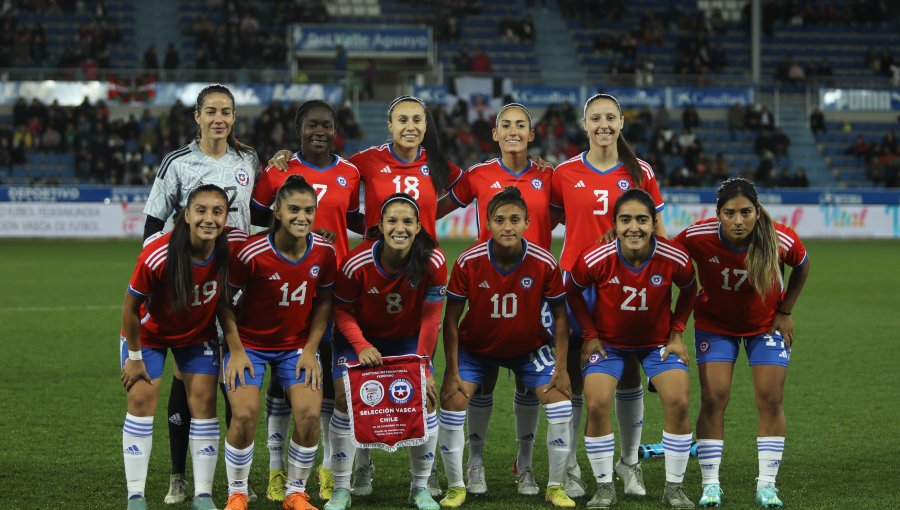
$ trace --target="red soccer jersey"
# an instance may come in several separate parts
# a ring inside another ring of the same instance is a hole
[[[238,321],[238,328],[241,340],[245,347],[257,350],[287,350],[303,348],[306,344],[311,324],[311,315],[318,290],[334,286],[336,267],[334,246],[315,234],[309,235],[307,252],[299,261],[293,262],[287,259],[277,250],[271,235],[262,234],[252,237],[232,256],[229,279],[232,286],[243,289],[241,311]]]
[[[628,265],[621,256],[618,240],[605,244],[596,243],[587,249],[577,261],[572,273],[573,282],[582,289],[592,285],[597,289],[597,305],[594,311],[594,325],[603,343],[620,348],[635,348],[659,346],[668,342],[672,317],[671,302],[673,283],[684,289],[694,282],[694,269],[689,257],[681,248],[662,238],[656,238],[655,244],[647,261],[639,269]]]
[[[385,272],[378,261],[377,252],[382,241],[364,243],[351,251],[338,272],[334,296],[339,301],[352,305],[354,317],[367,340],[378,339],[400,339],[418,336],[422,317],[423,301],[439,292],[439,298],[443,299],[447,277],[447,270],[444,253],[438,249],[434,250],[429,263],[427,275],[421,284],[411,287],[406,277],[401,273],[392,275]]]
[[[533,162],[524,170],[517,174],[508,169],[498,158],[471,167],[464,173],[459,181],[450,192],[450,197],[460,207],[465,207],[475,201],[477,209],[478,241],[485,241],[491,237],[487,227],[487,204],[493,196],[507,186],[516,186],[521,192],[524,200],[528,207],[529,225],[523,236],[548,251],[552,242],[550,224],[549,206],[552,172],[539,170]]]
[[[128,286],[128,292],[140,298],[146,298],[140,309],[141,321],[141,347],[156,348],[181,347],[199,344],[217,338],[215,322],[218,301],[225,289],[219,289],[217,278],[219,264],[228,262],[216,260],[214,253],[205,263],[192,263],[194,287],[191,304],[186,311],[177,313],[170,307],[171,292],[165,269],[171,232],[158,236],[143,247]],[[248,238],[245,232],[227,226],[222,235],[226,235],[232,250]]]
[[[468,300],[468,311],[461,323],[459,331],[459,347],[469,352],[500,359],[512,359],[533,351],[548,343],[545,330],[541,323],[542,300],[556,301],[565,300],[565,292],[560,271],[553,255],[536,244],[525,241],[525,251],[517,267],[505,273],[495,266],[491,252],[492,239],[474,246],[460,255],[455,264],[447,290],[448,298],[463,301]]]
[[[745,262],[747,251],[730,246],[722,237],[719,221],[714,217],[696,223],[681,232],[674,240],[684,246],[697,265],[699,279],[702,288],[694,305],[695,327],[702,330],[733,336],[751,336],[765,332],[772,322],[784,294],[784,279],[779,275],[779,287],[764,299],[759,296],[749,282]],[[774,223],[779,241],[779,257],[782,264],[798,267],[807,262],[806,249],[794,230],[780,223]]]
[[[436,226],[437,202],[440,197],[432,184],[425,151],[421,148],[417,157],[413,162],[405,162],[394,153],[392,144],[385,144],[364,150],[350,157],[350,162],[356,165],[359,170],[365,190],[365,224],[367,229],[375,225],[380,218],[381,206],[384,200],[393,193],[402,192],[409,194],[417,201],[420,210],[419,219],[424,230],[436,240]],[[450,170],[447,185],[448,190],[459,180],[462,172],[453,162],[448,162]]]
[[[335,249],[339,264],[350,250],[347,231],[347,213],[357,211],[359,207],[359,187],[360,177],[359,172],[353,164],[339,156],[335,156],[332,165],[322,168],[314,166],[304,160],[296,152],[289,162],[287,171],[283,172],[273,167],[269,167],[259,176],[252,195],[251,206],[268,209],[274,204],[277,192],[289,175],[301,174],[317,192],[317,208],[314,229],[324,228],[336,233]]]
[[[552,180],[551,206],[564,211],[566,218],[565,240],[560,259],[560,266],[567,271],[572,271],[576,261],[582,252],[597,241],[614,226],[613,209],[615,202],[624,191],[634,187],[634,183],[622,162],[607,170],[601,170],[592,166],[586,159],[587,151],[561,164],[555,169]],[[653,171],[648,163],[638,160],[645,174],[640,188],[648,192],[656,203],[656,212],[663,211],[664,203]]]

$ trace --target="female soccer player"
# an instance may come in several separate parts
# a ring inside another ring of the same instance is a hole
[[[485,241],[491,237],[488,216],[488,202],[507,186],[513,186],[519,189],[524,201],[530,205],[528,212],[530,220],[523,236],[541,248],[549,251],[551,243],[551,211],[549,206],[552,171],[546,171],[528,158],[528,144],[535,139],[531,115],[522,104],[511,103],[501,108],[497,115],[493,138],[499,145],[501,157],[473,166],[467,170],[449,193],[441,199],[438,205],[438,218],[442,217],[453,210],[476,202],[476,223],[478,227],[478,240]],[[469,493],[479,495],[487,492],[483,452],[493,405],[493,393],[497,376],[497,367],[487,367],[486,377],[481,381],[479,393],[472,396],[468,413],[468,440],[469,450],[467,476]],[[537,495],[540,490],[534,479],[531,460],[540,411],[540,401],[517,380],[513,407],[516,418],[516,435],[519,448],[513,468],[516,478],[518,493],[526,495]],[[552,325],[552,314],[549,306],[546,302],[540,311],[546,327]]]
[[[448,289],[449,302],[444,323],[444,345],[447,363],[441,394],[441,410],[439,439],[448,485],[447,496],[440,502],[443,508],[459,508],[467,498],[462,476],[462,451],[465,440],[463,428],[470,399],[486,376],[501,366],[510,369],[545,406],[548,419],[547,444],[550,469],[546,500],[555,507],[573,508],[577,505],[566,494],[562,486],[572,442],[570,426],[571,416],[570,387],[565,363],[568,340],[568,324],[564,302],[565,293],[557,262],[548,251],[522,238],[529,224],[528,209],[519,188],[510,186],[494,196],[487,205],[487,225],[492,237],[462,253],[456,262]],[[549,301],[556,321],[555,343],[559,362],[554,357],[540,317],[543,300]],[[467,300],[470,304],[465,319],[460,323]]]
[[[215,184],[227,192],[229,206],[228,225],[249,233],[251,222],[249,205],[254,183],[259,173],[259,162],[254,150],[236,139],[233,129],[236,119],[236,105],[231,91],[223,85],[215,84],[201,90],[195,103],[194,117],[198,127],[197,137],[189,144],[166,155],[159,168],[144,210],[147,215],[144,228],[144,239],[162,231],[168,218],[186,206],[186,196],[200,184]],[[169,491],[164,500],[166,504],[180,503],[186,496],[185,467],[188,444],[189,425],[191,416],[177,361],[168,403],[168,421],[172,468]]]
[[[552,181],[551,205],[565,214],[566,233],[560,263],[565,279],[573,269],[576,260],[585,249],[607,235],[615,224],[609,208],[625,190],[638,188],[647,191],[654,200],[655,235],[666,237],[661,212],[665,206],[652,169],[645,161],[637,159],[623,136],[624,119],[621,108],[615,97],[607,94],[596,94],[587,100],[583,109],[583,125],[590,142],[589,150],[559,165],[555,170]],[[643,395],[638,360],[629,356],[616,393],[616,413],[621,439],[621,458],[615,467],[616,473],[623,481],[626,495],[642,496],[646,494],[638,456],[643,420]],[[569,367],[573,390],[573,437],[577,437],[582,405],[578,354],[581,341],[576,320],[569,318],[575,332],[571,340]],[[565,486],[568,494],[573,497],[583,496],[585,492],[576,458],[573,449]],[[589,306],[593,306],[593,295],[587,295]]]
[[[152,444],[153,422],[167,350],[171,349],[183,375],[191,412],[189,445],[192,455],[194,478],[193,510],[215,509],[211,494],[218,452],[219,426],[216,416],[217,357],[214,348],[217,337],[215,320],[228,273],[229,242],[243,242],[247,234],[235,229],[227,233],[228,197],[225,191],[208,183],[191,191],[184,207],[176,217],[173,231],[155,238],[144,247],[131,278],[123,306],[123,321],[121,341],[121,379],[127,393],[128,409],[123,429],[123,452],[130,510],[147,509],[144,491]]]
[[[582,361],[587,414],[585,445],[598,487],[596,494],[588,503],[587,508],[608,508],[616,502],[616,491],[612,481],[614,445],[610,416],[614,392],[624,367],[625,357],[636,356],[658,391],[664,412],[663,442],[665,450],[666,483],[662,501],[672,508],[694,508],[693,503],[685,496],[682,485],[691,445],[691,429],[687,414],[689,400],[688,355],[681,336],[697,293],[693,267],[687,254],[675,245],[653,234],[656,221],[656,201],[642,189],[630,189],[617,198],[613,210],[617,239],[611,243],[597,243],[583,252],[576,262],[567,285],[567,300],[582,328]],[[587,287],[595,287],[597,294],[597,305],[592,314],[582,294]],[[670,310],[673,285],[681,288],[674,313]]]
[[[342,377],[347,369],[337,361],[358,361],[367,366],[380,366],[382,355],[399,355],[408,354],[431,355],[436,345],[447,275],[445,256],[419,222],[419,204],[405,192],[389,195],[380,208],[381,218],[377,224],[377,240],[373,243],[364,243],[352,251],[342,264],[334,293],[335,299],[334,319],[340,333],[334,338],[333,367],[336,387],[343,388]],[[335,482],[333,496],[325,506],[325,510],[344,510],[351,505],[350,478],[356,449],[352,445],[345,393],[337,390],[335,408],[331,426],[332,463]],[[412,475],[409,503],[421,510],[435,510],[439,508],[426,486],[432,468],[437,437],[437,417],[434,408],[437,393],[430,373],[427,380],[428,399],[427,440],[425,444],[409,448],[410,470]]]
[[[325,101],[312,100],[304,103],[298,108],[295,117],[295,131],[302,144],[300,151],[290,157],[285,172],[271,165],[260,176],[253,192],[251,207],[254,223],[259,224],[271,215],[271,208],[279,188],[289,175],[302,175],[316,191],[318,203],[313,231],[335,244],[336,264],[340,264],[349,251],[348,224],[352,230],[362,232],[363,224],[359,211],[359,172],[353,164],[330,152],[337,129],[334,109]],[[268,498],[277,502],[284,499],[286,475],[284,468],[283,446],[290,423],[290,408],[274,377],[270,382],[266,401],[270,463]],[[328,429],[334,404],[334,389],[331,382],[331,327],[328,327],[319,347],[320,355],[326,361],[323,367],[324,395],[320,417],[323,445],[323,461],[318,471],[320,497],[325,500],[330,499],[333,486]]]
[[[277,193],[271,232],[251,237],[231,260],[230,286],[241,291],[240,319],[229,309],[224,312],[223,328],[230,349],[225,358],[224,377],[233,413],[225,444],[226,469],[229,485],[229,498],[225,510],[246,510],[248,506],[247,482],[253,457],[254,438],[260,405],[259,395],[267,363],[290,399],[295,425],[288,451],[287,493],[282,506],[287,510],[314,510],[304,489],[316,456],[320,410],[322,403],[321,381],[322,375],[317,350],[330,318],[332,289],[336,270],[334,246],[311,232],[316,215],[316,191],[301,175],[289,176]]]
[[[695,340],[701,387],[701,407],[697,422],[698,454],[702,477],[701,506],[716,507],[721,504],[722,494],[719,477],[724,435],[724,413],[729,400],[734,365],[742,342],[747,353],[753,378],[755,399],[759,415],[757,444],[759,468],[756,502],[766,508],[783,507],[774,484],[783,454],[786,423],[783,408],[784,387],[794,332],[791,314],[808,276],[810,266],[806,250],[795,232],[785,225],[774,222],[759,202],[757,191],[751,182],[741,178],[734,178],[724,181],[717,191],[716,217],[700,221],[689,227],[676,237],[696,263],[702,291],[695,305]],[[785,289],[782,271],[784,263],[793,267]]]

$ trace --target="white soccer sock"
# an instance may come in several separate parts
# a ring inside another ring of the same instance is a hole
[[[532,466],[532,461],[535,439],[540,413],[540,402],[531,392],[521,393],[516,391],[514,397],[514,409],[516,429],[516,436],[518,444],[518,452],[516,460],[517,471],[521,471]]]
[[[585,446],[587,454],[595,479],[597,483],[611,483],[613,480],[613,461],[615,446],[613,433],[600,437],[585,437]]]
[[[411,488],[426,488],[431,473],[435,458],[435,452],[439,433],[437,411],[427,414],[426,426],[427,440],[424,444],[417,446],[409,447],[409,455],[411,479]]]
[[[468,432],[469,452],[468,465],[484,465],[484,457],[483,459],[485,441],[488,431],[488,426],[493,407],[493,395],[479,395],[472,396],[470,402],[468,412]]]
[[[759,466],[758,489],[761,484],[768,483],[775,483],[783,455],[785,439],[783,436],[769,436],[767,437],[757,437],[758,458]]]
[[[581,419],[583,408],[583,395],[573,395],[571,400],[572,408],[572,422],[571,422],[573,443],[577,443],[577,438],[582,437],[581,428]],[[571,448],[567,465],[567,469],[575,469],[580,476],[580,470],[577,459],[577,448]]]
[[[567,464],[572,446],[571,433],[572,407],[570,401],[563,401],[546,405],[545,410],[549,424],[547,431],[547,442],[549,466],[548,487],[562,484],[565,478]]]
[[[289,444],[287,474],[286,495],[288,495],[300,492],[305,492],[305,485],[311,472],[317,453],[317,446],[305,447],[295,443],[292,438]]]
[[[248,480],[253,458],[254,444],[252,443],[246,448],[242,449],[238,449],[229,444],[226,438],[224,449],[226,472],[228,483],[228,496],[237,493],[248,495]]]
[[[287,403],[286,399],[282,398],[277,398],[267,395],[266,402],[267,444],[269,452],[269,470],[284,470],[284,447],[290,425],[291,415],[291,408]]]
[[[621,458],[626,464],[633,465],[638,462],[638,449],[641,441],[643,421],[644,406],[643,397],[644,393],[642,385],[635,388],[624,390],[616,390],[616,413],[620,436],[620,444]]]
[[[212,496],[212,490],[218,456],[218,448],[220,436],[219,422],[217,418],[202,419],[192,418],[190,423],[189,442],[193,467],[194,489],[194,496],[207,495]]]
[[[438,442],[449,487],[465,487],[462,470],[462,458],[465,439],[464,426],[466,419],[466,411],[457,412],[441,409],[439,424],[439,438]]]
[[[702,477],[702,485],[713,484],[719,484],[719,470],[721,463],[724,441],[712,439],[697,439],[697,455]]]
[[[692,434],[672,434],[663,430],[662,439],[665,458],[666,481],[672,483],[682,483],[689,459],[692,440]]]
[[[334,488],[340,488],[351,489],[350,480],[353,468],[353,462],[357,450],[352,443],[349,416],[347,413],[335,410],[332,416],[330,427],[332,455],[331,456],[332,466],[335,482]]]
[[[321,408],[320,419],[321,441],[323,454],[322,459],[322,467],[331,471],[331,453],[329,429],[330,425],[331,417],[334,411],[334,399],[324,399]]]
[[[147,474],[152,447],[153,425],[153,416],[139,417],[126,412],[122,435],[122,443],[128,498],[144,496]]]

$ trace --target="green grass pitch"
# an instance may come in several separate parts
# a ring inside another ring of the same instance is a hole
[[[118,338],[122,297],[139,249],[138,241],[0,241],[0,347],[3,361],[0,377],[0,504],[5,508],[116,509],[126,506],[120,438],[126,399],[119,381]],[[900,405],[896,402],[900,380],[898,345],[900,326],[900,243],[872,241],[809,241],[812,274],[794,313],[797,334],[786,392],[787,448],[778,483],[788,508],[844,508],[881,509],[900,508],[897,484],[900,479]],[[731,404],[727,414],[725,458],[721,469],[726,509],[754,508],[756,415],[746,360],[738,361]],[[512,412],[512,380],[499,382],[486,453],[489,495],[465,503],[469,509],[547,508],[542,499],[517,495],[509,468],[515,454]],[[406,503],[408,467],[406,452],[392,455],[376,452],[375,494],[354,500],[354,508],[402,508]],[[155,440],[146,493],[151,508],[160,508],[167,487],[169,459],[164,397],[155,419]],[[658,508],[664,476],[662,459],[643,463],[649,496],[643,501],[621,497],[617,508]],[[260,426],[251,480],[259,494],[265,491],[268,457],[265,447],[265,430]],[[662,421],[658,399],[647,393],[644,442],[659,442]],[[546,453],[542,423],[534,455],[538,483],[546,483]],[[687,493],[697,501],[701,476],[695,459],[691,459],[686,480]],[[224,462],[220,459],[215,490],[218,504],[226,502]],[[467,245],[460,242],[443,243],[450,261]],[[696,415],[700,395],[694,367],[691,414]],[[250,508],[275,509],[281,506],[260,500]],[[589,480],[590,469],[579,441],[582,467]],[[167,396],[171,363],[162,390]],[[189,503],[166,508],[189,509]],[[440,379],[442,361],[436,360]]]

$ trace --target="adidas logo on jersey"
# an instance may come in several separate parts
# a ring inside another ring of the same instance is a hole
[[[620,284],[618,277],[614,277],[607,282],[609,284]]]
[[[721,263],[720,262],[717,256],[715,256],[711,258],[707,261],[709,262],[717,264]]]
[[[501,187],[499,181],[495,181],[490,187],[490,188],[495,189],[500,189]]]
[[[483,288],[487,289],[491,287],[490,286],[486,280],[479,284],[479,288]]]
[[[576,188],[585,188],[586,186],[583,180],[579,180],[574,186]]]
[[[392,173],[390,167],[388,166],[386,166],[380,170],[380,173],[388,173],[388,174]]]
[[[272,275],[269,278],[270,281],[276,281],[281,280],[281,279],[280,275],[277,272]]]
[[[372,287],[366,292],[369,294],[378,294],[379,292],[380,291],[376,288],[378,287]]]

